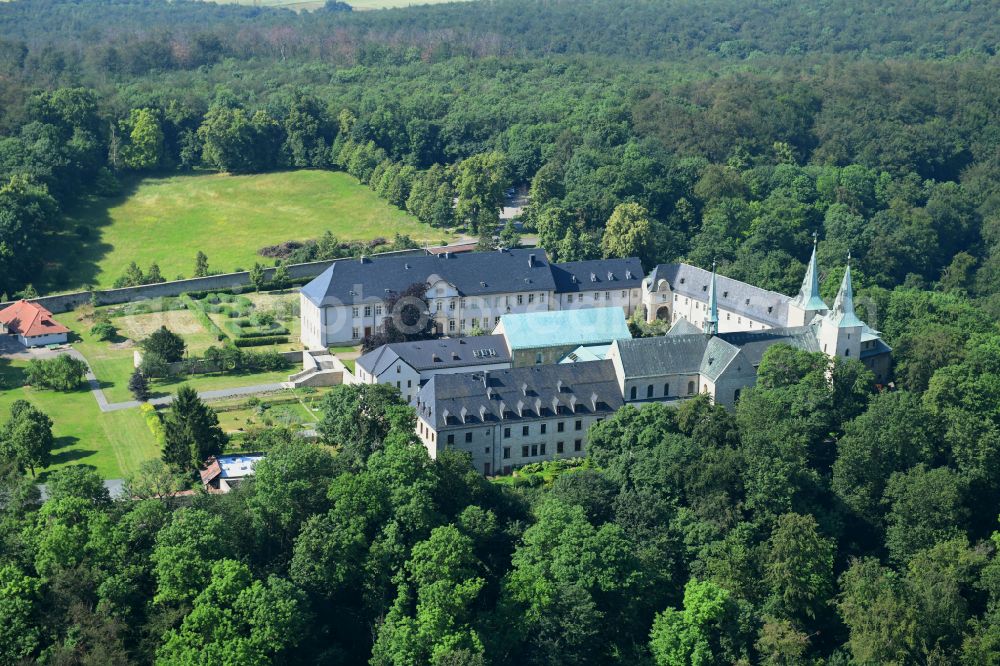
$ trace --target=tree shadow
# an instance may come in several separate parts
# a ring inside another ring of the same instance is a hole
[[[79,442],[79,438],[74,436],[63,436],[55,439],[53,448],[53,452],[50,458],[50,466],[68,463],[95,455],[97,452],[96,450],[81,448],[75,448]]]
[[[165,173],[122,177],[120,191],[112,196],[86,196],[69,206],[61,218],[46,235],[49,258],[42,273],[43,278],[36,286],[42,294],[83,289],[96,283],[100,272],[99,263],[115,248],[103,239],[103,229],[114,223],[110,210],[124,203],[135,194],[144,178],[153,177],[173,177],[186,174]]]

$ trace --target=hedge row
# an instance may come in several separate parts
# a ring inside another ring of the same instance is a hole
[[[216,336],[218,341],[226,341],[229,337],[214,323],[201,306],[199,302],[193,299],[190,294],[186,293],[180,296],[188,306],[188,308],[194,315],[199,322],[208,330]]]
[[[287,343],[290,338],[286,335],[281,336],[251,337],[243,337],[233,340],[233,344],[237,347],[248,347]]]

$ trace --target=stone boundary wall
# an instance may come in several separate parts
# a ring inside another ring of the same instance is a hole
[[[178,296],[182,293],[196,291],[218,291],[251,285],[248,271],[238,272],[124,288],[77,292],[39,297],[30,301],[41,305],[54,314],[70,311],[81,305],[90,303],[93,294],[98,305],[111,305],[156,298]],[[287,273],[292,280],[297,280],[316,277],[333,264],[344,259],[339,259],[286,265]],[[374,254],[373,256],[404,256],[425,254],[425,249],[419,248]],[[265,268],[265,279],[269,280],[273,277],[276,267]],[[12,302],[0,303],[0,311],[8,306]]]

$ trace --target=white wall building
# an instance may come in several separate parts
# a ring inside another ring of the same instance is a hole
[[[552,265],[541,249],[518,249],[474,253],[368,258],[338,261],[301,290],[301,339],[309,349],[341,344],[355,344],[375,331],[390,314],[386,308],[386,300],[415,284],[427,284],[425,296],[436,331],[441,335],[458,336],[479,329],[490,332],[503,314],[613,305],[621,307],[627,316],[641,303],[642,267],[637,259],[608,259]]]

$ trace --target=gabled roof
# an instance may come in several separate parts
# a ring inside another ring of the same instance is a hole
[[[71,330],[52,319],[51,313],[41,305],[24,300],[20,300],[0,311],[0,323],[5,325],[10,333],[17,334],[27,337],[33,337],[63,333],[68,334]]]
[[[711,337],[707,343],[699,369],[700,374],[715,381],[729,365],[733,361],[740,355],[740,349],[733,345],[717,337]]]
[[[615,342],[625,378],[634,378],[655,377],[674,374],[695,374],[699,373],[703,356],[708,345],[710,337],[702,333],[619,340]]]
[[[763,289],[722,275],[717,275],[717,291],[718,307],[733,312],[739,313],[772,326],[783,326],[787,321],[788,305],[791,299],[783,294]],[[650,275],[648,289],[655,291],[660,280],[666,280],[674,293],[708,303],[712,272],[687,264],[659,264]]]
[[[631,338],[622,307],[607,307],[533,312],[502,315],[496,330],[502,330],[510,350],[571,345],[575,346],[607,343],[620,338]]]
[[[785,344],[811,352],[819,352],[820,348],[813,326],[805,326],[778,328],[761,330],[720,333],[718,337],[740,349],[746,357],[754,366],[758,366],[762,357],[768,348],[775,344]]]
[[[471,425],[513,422],[541,417],[606,414],[624,405],[611,361],[598,362],[544,365],[496,371],[434,375],[417,394],[416,404],[418,415],[438,430],[448,427],[467,427]]]
[[[685,317],[679,317],[667,332],[666,335],[690,335],[703,333],[702,331]]]
[[[460,367],[509,363],[510,357],[502,335],[489,335],[458,338],[451,338],[386,344],[357,358],[356,364],[372,375],[378,376],[395,364],[397,360],[402,360],[418,372],[442,368]]]
[[[543,249],[515,249],[490,252],[477,252],[457,254],[397,256],[339,260],[303,288],[301,293],[316,306],[345,305],[384,300],[391,292],[399,293],[416,283],[427,283],[434,275],[453,285],[461,295],[477,295],[531,291],[553,291],[555,286],[550,265]]]
[[[617,258],[581,261],[552,264],[552,271],[558,293],[570,293],[588,291],[616,289],[629,289],[641,286],[644,275],[640,259],[633,258]]]

